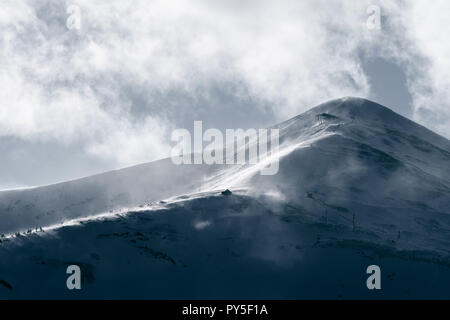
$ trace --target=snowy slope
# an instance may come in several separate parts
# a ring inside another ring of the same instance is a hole
[[[249,167],[247,176],[234,168],[235,174],[225,175],[225,183],[215,180],[215,186],[221,188],[237,186],[244,187],[258,196],[262,192],[274,195],[295,206],[313,218],[331,221],[373,233],[385,240],[406,235],[412,239],[404,244],[404,248],[435,250],[448,256],[450,250],[450,142],[445,139],[382,106],[363,99],[340,99],[321,105],[297,117],[279,125],[281,131],[280,170],[276,176],[261,176]]]
[[[409,298],[450,298],[450,141],[378,104],[363,99],[345,98],[325,103],[274,127],[280,129],[280,169],[278,175],[260,176],[258,166],[244,165],[221,166],[191,165],[176,166],[168,159],[51,186],[0,193],[0,233],[10,234],[31,229],[39,231],[0,238],[0,280],[4,279],[13,289],[0,286],[0,297],[61,297],[234,298]],[[365,267],[376,263],[387,269],[387,289],[380,295],[365,289]],[[83,292],[75,294],[65,288],[64,266],[72,263],[79,264],[86,272]],[[219,191],[229,188],[235,193],[228,197],[221,196]]]
[[[217,166],[196,165],[188,166],[175,166],[169,158],[159,161],[101,174],[77,180],[31,189],[0,192],[0,233],[6,234],[24,231],[61,223],[69,219],[84,217],[137,206],[149,202],[196,191],[206,178],[218,169]]]

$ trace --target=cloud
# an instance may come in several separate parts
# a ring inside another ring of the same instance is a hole
[[[449,75],[450,69],[450,45],[448,38],[450,27],[448,23],[448,12],[450,12],[450,2],[441,0],[430,2],[420,0],[410,2],[404,13],[403,22],[406,33],[406,37],[411,43],[413,53],[408,58],[410,64],[409,85],[414,100],[415,112],[414,118],[444,135],[450,138],[450,79]]]
[[[206,1],[122,1],[90,0],[58,1],[8,1],[0,9],[0,27],[2,31],[0,42],[0,136],[15,136],[28,141],[56,141],[62,144],[83,144],[85,152],[100,158],[112,159],[120,166],[160,158],[169,154],[170,130],[184,124],[182,118],[210,116],[211,126],[219,126],[224,117],[219,100],[250,101],[246,116],[250,121],[258,113],[273,116],[271,124],[297,114],[325,100],[348,95],[369,96],[370,84],[362,67],[361,54],[380,56],[396,61],[406,72],[415,110],[415,119],[449,136],[449,79],[447,75],[449,46],[445,38],[445,15],[449,5],[444,1],[428,2],[356,1]],[[373,3],[382,7],[383,22],[382,31],[371,31],[366,28],[367,6]],[[80,7],[81,30],[69,30],[66,25],[69,4]],[[217,99],[219,90],[226,91],[226,98]],[[242,115],[236,106],[236,117]]]

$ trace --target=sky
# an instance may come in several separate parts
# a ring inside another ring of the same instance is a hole
[[[264,128],[299,114],[324,101],[345,96],[365,97],[376,101],[450,139],[450,49],[448,16],[450,2],[445,0],[384,1],[318,0],[300,1],[236,0],[146,1],[96,0],[2,0],[0,17],[0,189],[44,185],[163,158],[170,155],[172,130],[179,128],[192,129],[194,120],[202,120],[205,128]],[[374,7],[379,8],[380,24],[373,28],[377,16]]]

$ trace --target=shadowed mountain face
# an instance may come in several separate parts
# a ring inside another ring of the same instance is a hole
[[[279,172],[271,176],[260,175],[258,165],[175,165],[168,159],[46,187],[0,193],[0,233],[11,234],[25,231],[29,233],[0,238],[0,277],[12,287],[0,290],[0,297],[18,297],[207,298],[450,298],[450,141],[374,102],[355,98],[344,98],[325,103],[274,127],[280,129]],[[65,288],[65,268],[69,264],[77,264],[86,271],[85,291],[75,294]],[[372,263],[386,269],[386,289],[381,294],[367,290],[365,268]],[[225,197],[219,192],[229,188],[234,194]]]

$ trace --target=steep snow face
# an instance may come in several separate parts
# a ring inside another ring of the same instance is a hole
[[[280,129],[280,150],[279,154],[280,168],[279,174],[272,176],[262,176],[258,174],[258,167],[245,165],[228,168],[219,175],[210,177],[209,184],[204,184],[204,188],[242,187],[259,191],[269,190],[286,195],[291,201],[298,201],[307,192],[317,189],[326,190],[329,198],[329,189],[339,189],[344,195],[350,192],[349,197],[384,203],[389,198],[400,204],[406,201],[416,202],[439,211],[448,212],[450,183],[450,141],[376,103],[363,99],[345,98],[322,104],[299,116],[275,126]]]
[[[354,98],[343,98],[322,104],[298,116],[273,127],[280,129],[280,158],[291,157],[293,152],[304,148],[319,147],[326,153],[328,148],[335,150],[329,150],[331,154],[342,147],[346,149],[352,145],[361,152],[359,158],[366,154],[368,159],[376,158],[380,167],[386,166],[388,162],[398,162],[420,170],[423,174],[437,179],[448,186],[450,175],[448,168],[450,157],[450,141],[376,103],[364,99]],[[241,174],[242,168],[230,168],[241,176],[241,179],[232,179],[240,183],[249,179],[242,178]],[[257,170],[249,170],[246,178],[256,175]],[[306,171],[304,167],[297,166],[294,171]],[[317,168],[324,173],[327,168]]]
[[[280,201],[293,205],[303,216],[308,216],[313,220],[342,225],[375,235],[381,243],[405,235],[411,240],[403,244],[403,249],[433,250],[448,256],[450,245],[450,142],[444,138],[376,103],[364,99],[346,98],[328,102],[277,126],[280,130],[280,169],[278,175],[262,177],[254,167],[231,168],[218,179],[211,179],[214,188],[235,187],[246,188],[253,195],[270,194]]]

